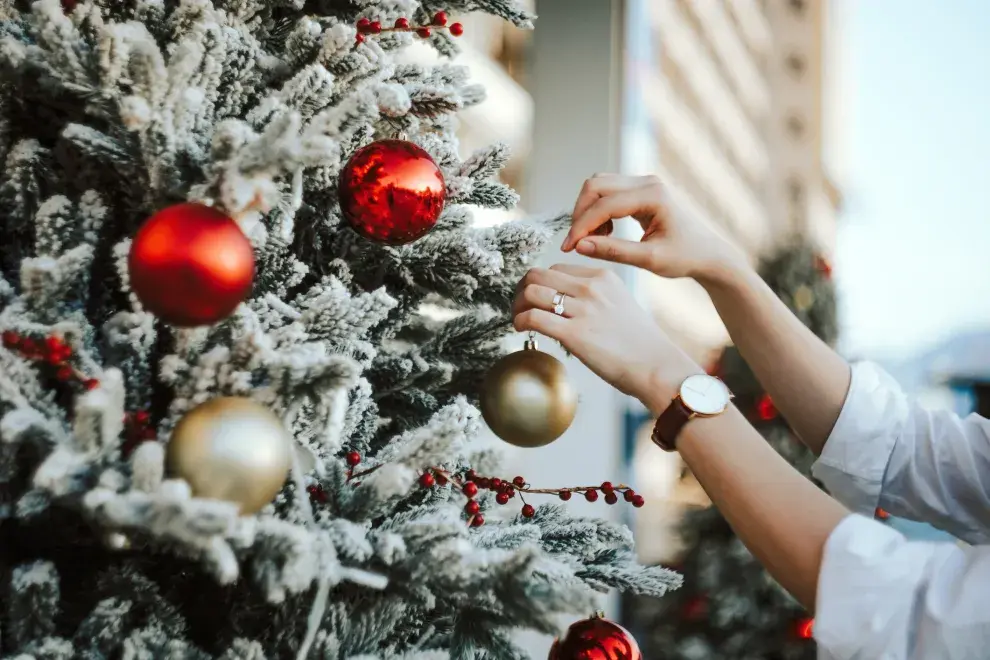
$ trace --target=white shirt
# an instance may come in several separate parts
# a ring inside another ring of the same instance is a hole
[[[953,660],[990,658],[990,421],[975,415],[962,419],[947,411],[926,411],[907,398],[890,376],[871,363],[854,364],[850,389],[836,425],[812,471],[834,497],[854,511],[835,528],[827,541],[819,579],[814,632],[821,660]],[[908,541],[901,533],[871,519],[878,506],[895,516],[928,522],[971,545]]]

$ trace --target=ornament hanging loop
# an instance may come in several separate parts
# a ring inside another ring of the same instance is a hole
[[[538,350],[538,344],[535,331],[529,331],[528,336],[524,343],[524,350]]]

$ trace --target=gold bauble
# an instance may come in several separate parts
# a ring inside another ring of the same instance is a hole
[[[498,437],[513,445],[529,448],[544,446],[554,441],[568,429],[576,414],[578,398],[568,379],[564,365],[552,356],[536,349],[535,342],[529,341],[523,350],[506,355],[493,365],[485,377],[480,396],[481,411],[487,424]]]
[[[206,402],[189,411],[175,427],[167,448],[167,464],[170,474],[184,479],[197,497],[230,501],[239,504],[242,514],[254,513],[266,506],[281,489],[287,478],[292,462],[292,438],[279,418],[268,409],[249,399],[236,397],[221,397]]]
[[[801,285],[795,292],[793,298],[795,306],[799,311],[806,311],[814,304],[815,298],[814,294],[811,288],[806,285]]]

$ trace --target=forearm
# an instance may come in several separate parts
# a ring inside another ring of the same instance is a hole
[[[754,271],[747,266],[724,268],[702,281],[738,349],[778,408],[801,439],[816,455],[820,453],[841,411],[850,382],[850,368],[846,361],[801,323]]]
[[[679,452],[703,488],[743,542],[774,578],[811,612],[814,608],[818,581],[825,543],[832,531],[849,512],[815,486],[779,456],[734,407],[730,407],[726,412],[714,418],[692,420],[683,429],[677,442]],[[665,403],[657,401],[654,412],[659,413]]]

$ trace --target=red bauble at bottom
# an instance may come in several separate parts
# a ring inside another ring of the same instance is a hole
[[[338,183],[338,195],[342,214],[354,230],[366,238],[390,245],[402,245],[419,239],[434,227],[444,207],[446,196],[445,182],[441,171],[427,152],[416,145],[402,140],[381,140],[368,145],[355,152],[341,172]]]
[[[132,243],[128,260],[130,286],[144,308],[172,326],[191,327],[213,324],[229,316],[251,291],[255,270],[255,262],[252,246],[235,221],[214,208],[195,203],[182,203],[165,208],[153,215],[139,230]]]
[[[642,654],[633,636],[620,625],[598,616],[573,623],[563,638],[555,641],[550,651],[548,660],[642,660]]]

